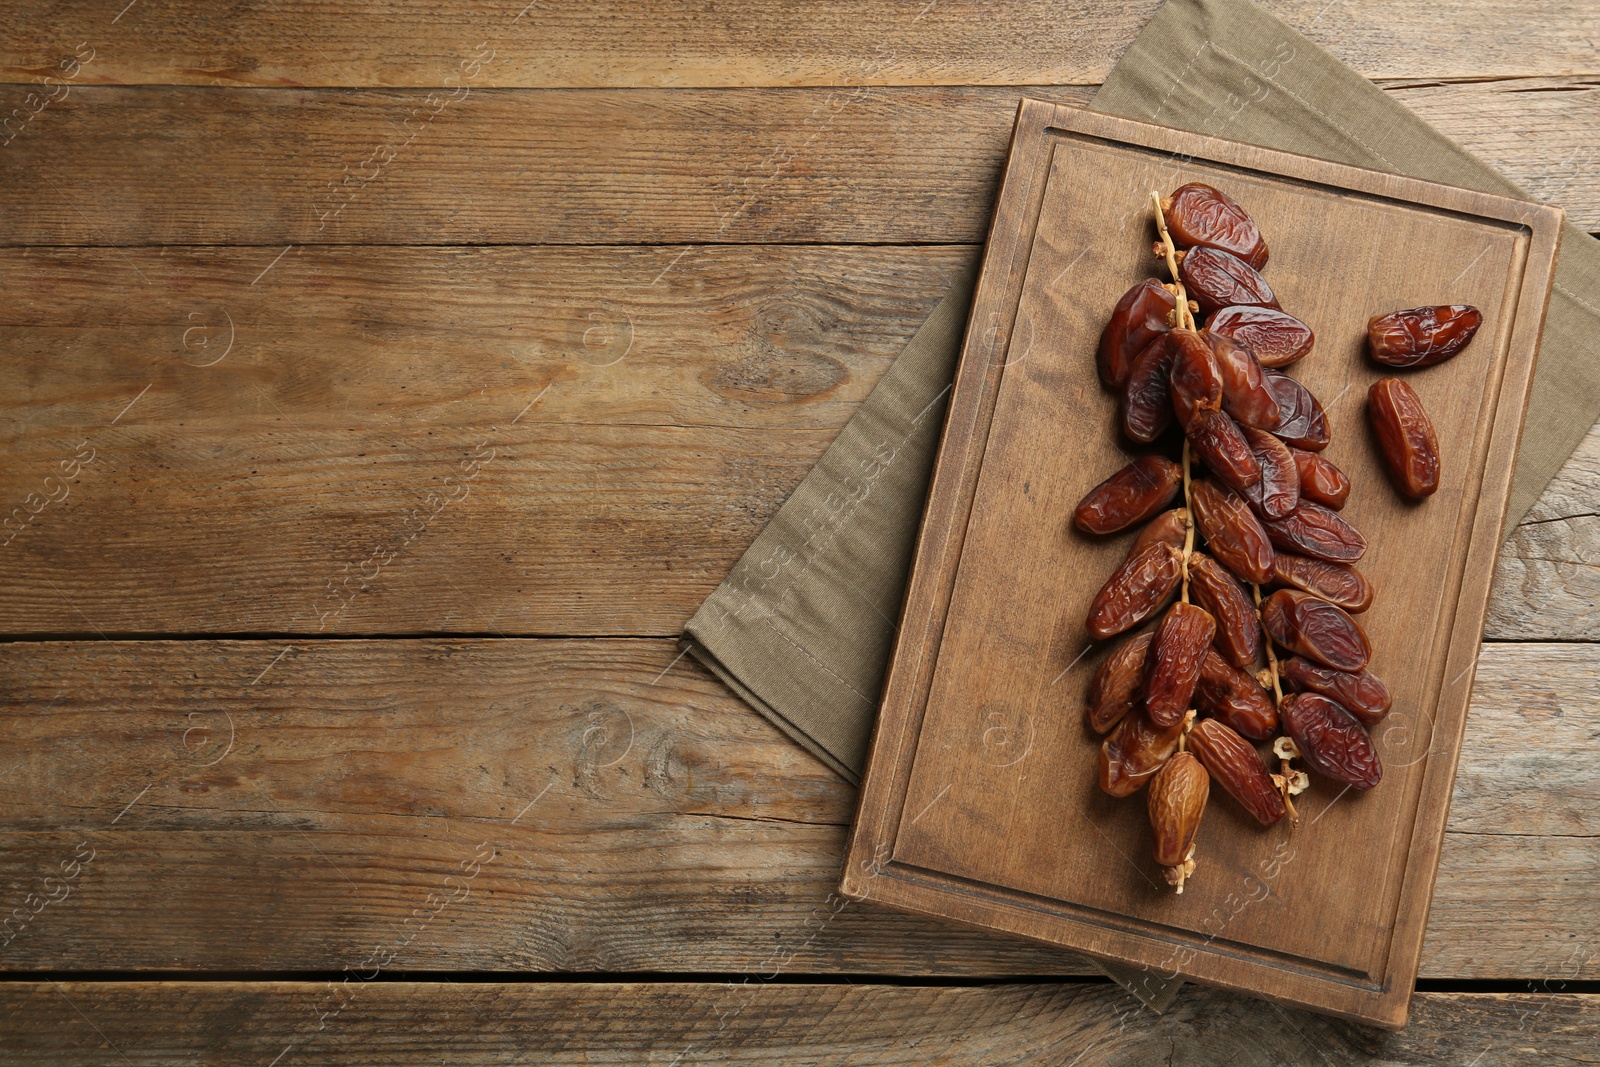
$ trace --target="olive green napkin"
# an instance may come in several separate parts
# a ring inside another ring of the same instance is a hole
[[[974,283],[971,264],[956,275],[949,293],[728,577],[700,608],[686,627],[685,647],[766,718],[853,783],[863,767]],[[1522,191],[1428,126],[1391,97],[1248,0],[1169,0],[1135,41],[1089,106],[1096,110],[1285,150],[1516,196]],[[1571,226],[1564,239],[1510,506],[1509,524],[1519,520],[1600,414],[1600,361],[1588,360],[1588,340],[1600,334],[1600,244]],[[1108,966],[1111,974],[1158,1010],[1172,999],[1179,982]]]

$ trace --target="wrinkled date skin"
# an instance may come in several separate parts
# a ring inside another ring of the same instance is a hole
[[[1376,786],[1382,778],[1382,766],[1367,731],[1351,713],[1334,701],[1318,693],[1306,692],[1285,698],[1282,713],[1284,726],[1313,770],[1341,784],[1363,791]]]
[[[1192,483],[1190,493],[1195,521],[1211,552],[1231,573],[1244,581],[1258,585],[1269,581],[1274,553],[1266,531],[1243,499],[1210,481],[1199,480]]]
[[[1342,609],[1308,593],[1285,589],[1274,593],[1263,603],[1261,615],[1264,628],[1272,640],[1298,654],[1326,666],[1345,671],[1362,671],[1369,662],[1371,651],[1367,637],[1358,624]]]
[[[1352,486],[1348,477],[1335,465],[1317,453],[1291,447],[1300,482],[1300,493],[1303,497],[1332,510],[1340,510],[1348,498]]]
[[[1278,728],[1278,716],[1271,700],[1253,677],[1229,664],[1213,650],[1204,662],[1195,695],[1196,708],[1219,719],[1243,736],[1259,741],[1271,738]]]
[[[1202,765],[1189,752],[1178,752],[1169,759],[1151,781],[1147,798],[1149,819],[1154,833],[1154,859],[1163,867],[1180,867],[1190,854],[1209,795],[1210,776]]]
[[[1201,183],[1189,183],[1177,189],[1163,206],[1169,232],[1178,247],[1208,246],[1231,253],[1259,272],[1266,264],[1270,252],[1257,225],[1238,203],[1214,187]]]
[[[1089,633],[1096,639],[1104,639],[1133,628],[1153,616],[1176,592],[1181,580],[1181,551],[1165,544],[1153,544],[1127,558],[1110,577],[1093,600],[1086,624]]]
[[[1323,408],[1310,391],[1293,378],[1274,371],[1265,371],[1264,376],[1268,387],[1273,393],[1279,406],[1280,422],[1271,432],[1292,446],[1305,450],[1319,452],[1327,447],[1330,437],[1326,415]]]
[[[1194,453],[1219,480],[1237,491],[1243,492],[1260,481],[1261,475],[1260,465],[1237,423],[1224,411],[1212,411],[1197,418],[1194,425],[1186,431]]]
[[[1172,367],[1170,375],[1170,390],[1174,411],[1180,424],[1186,431],[1192,428],[1200,418],[1220,410],[1223,396],[1223,382],[1210,345],[1200,333],[1184,329],[1174,329],[1168,336],[1168,344],[1172,350]]]
[[[1281,550],[1339,563],[1356,563],[1364,556],[1367,545],[1364,536],[1337,513],[1307,500],[1302,500],[1290,514],[1281,519],[1265,520],[1262,524],[1272,544]]]
[[[1104,734],[1113,728],[1134,706],[1143,688],[1145,659],[1153,637],[1153,633],[1141,633],[1119,643],[1099,666],[1091,681],[1085,712],[1085,722],[1096,734]]]
[[[1126,465],[1090,492],[1076,508],[1074,522],[1081,531],[1093,534],[1113,533],[1143,521],[1169,506],[1181,491],[1182,468],[1162,456],[1148,456]]]
[[[1362,613],[1370,607],[1373,596],[1372,586],[1360,572],[1350,566],[1279,551],[1274,556],[1272,578],[1275,583],[1309,592],[1342,608],[1351,613]]]
[[[1136,284],[1119,300],[1101,336],[1097,356],[1097,366],[1102,382],[1109,387],[1119,389],[1125,384],[1133,362],[1141,351],[1169,329],[1168,314],[1176,308],[1176,296],[1154,278],[1148,278]]]
[[[1261,653],[1261,633],[1258,615],[1251,599],[1238,582],[1223,566],[1204,554],[1195,551],[1189,561],[1191,589],[1197,602],[1210,613],[1216,621],[1215,647],[1237,668],[1255,664]]]
[[[1282,677],[1298,691],[1320,694],[1336,702],[1369,728],[1387,717],[1392,705],[1392,697],[1383,682],[1368,671],[1345,672],[1322,666],[1297,655],[1282,664]]]
[[[1156,632],[1147,654],[1145,669],[1144,705],[1146,713],[1155,726],[1163,729],[1181,721],[1189,707],[1205,656],[1215,636],[1216,622],[1209,612],[1194,604],[1179,602],[1169,608]]]
[[[1261,470],[1261,479],[1244,493],[1247,500],[1258,513],[1268,519],[1282,518],[1293,512],[1299,503],[1300,491],[1299,471],[1289,446],[1271,433],[1244,425],[1242,432]]]
[[[1196,724],[1189,734],[1188,745],[1215,780],[1263,826],[1272,825],[1284,816],[1286,809],[1282,798],[1253,746],[1236,732],[1217,719],[1205,719]]]
[[[1243,426],[1267,430],[1276,429],[1281,419],[1281,414],[1274,394],[1266,387],[1264,368],[1246,346],[1208,330],[1201,333],[1211,349],[1221,379],[1222,408]]]
[[[1434,493],[1439,485],[1439,448],[1435,430],[1416,393],[1408,384],[1395,378],[1383,378],[1373,384],[1369,391],[1369,418],[1395,486],[1402,494],[1412,499],[1422,499]]]
[[[1278,307],[1278,302],[1271,288],[1263,277],[1247,263],[1226,251],[1203,246],[1191,249],[1184,254],[1180,268],[1180,278],[1188,295],[1197,302],[1205,315],[1232,305],[1248,305]]]
[[[1309,354],[1315,343],[1315,333],[1302,321],[1276,308],[1253,306],[1230,306],[1217,311],[1207,319],[1206,330],[1210,333],[1230,338],[1248,347],[1264,368],[1275,369],[1291,365]]]
[[[1173,416],[1170,382],[1174,351],[1164,335],[1152,341],[1133,362],[1123,392],[1123,428],[1130,438],[1143,443],[1154,441],[1171,423]]]
[[[1368,324],[1369,351],[1376,361],[1387,366],[1399,368],[1419,368],[1441,363],[1455,356],[1470,342],[1481,324],[1482,316],[1477,308],[1467,305],[1418,307],[1373,317]]]
[[[1099,783],[1102,790],[1113,797],[1126,797],[1136,792],[1147,783],[1176,750],[1183,731],[1183,722],[1165,729],[1155,727],[1142,710],[1136,709],[1124,717],[1114,732],[1102,743],[1099,764]]]
[[[1159,543],[1169,544],[1175,548],[1182,548],[1185,542],[1189,516],[1188,509],[1180,507],[1165,511],[1149,522],[1136,538],[1129,554],[1137,553],[1152,544]]]

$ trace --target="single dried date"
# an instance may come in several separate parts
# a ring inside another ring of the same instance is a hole
[[[1164,729],[1155,727],[1141,708],[1124,716],[1114,731],[1101,745],[1099,761],[1099,783],[1102,790],[1115,798],[1129,796],[1145,785],[1177,749],[1184,730],[1184,721]]]
[[[1278,549],[1332,562],[1356,563],[1364,556],[1367,545],[1365,537],[1338,514],[1308,500],[1302,500],[1290,514],[1280,519],[1265,520],[1262,524],[1272,544]]]
[[[1367,790],[1378,784],[1382,776],[1381,763],[1364,726],[1345,708],[1319,693],[1305,692],[1286,697],[1282,710],[1283,724],[1312,769],[1325,776],[1357,790]]]
[[[1166,333],[1170,327],[1168,315],[1176,306],[1176,296],[1155,278],[1148,278],[1133,286],[1118,302],[1101,336],[1097,353],[1097,369],[1102,381],[1109,387],[1119,389],[1125,384],[1134,359],[1153,340]]]
[[[1332,510],[1339,510],[1348,498],[1351,488],[1351,481],[1338,467],[1318,453],[1291,447],[1291,452],[1297,467],[1301,496]]]
[[[1106,534],[1118,531],[1140,522],[1168,507],[1181,491],[1182,468],[1162,456],[1147,456],[1126,465],[1088,493],[1076,509],[1074,520],[1079,529],[1092,534]]]
[[[1268,739],[1276,732],[1279,721],[1275,707],[1256,679],[1226,662],[1223,657],[1213,649],[1205,659],[1195,693],[1195,704],[1198,710],[1221,720],[1242,735],[1258,741]]]
[[[1246,491],[1261,479],[1261,467],[1236,422],[1224,411],[1211,411],[1198,417],[1193,426],[1187,428],[1186,433],[1195,454],[1220,481],[1238,491]]]
[[[1373,384],[1369,391],[1369,417],[1394,485],[1404,495],[1413,499],[1423,499],[1438,490],[1440,461],[1437,434],[1415,391],[1406,383],[1396,378],[1383,378]]]
[[[1170,389],[1174,411],[1180,425],[1187,431],[1200,418],[1221,409],[1223,394],[1222,378],[1210,345],[1202,334],[1186,329],[1174,329],[1169,333],[1167,342],[1172,351],[1172,368],[1170,374]]]
[[[1092,678],[1084,714],[1086,725],[1097,734],[1107,733],[1134,707],[1144,685],[1144,664],[1154,634],[1146,632],[1128,638],[1117,645],[1100,665]]]
[[[1297,655],[1282,664],[1282,677],[1298,691],[1317,693],[1332,699],[1369,727],[1381,722],[1391,709],[1392,697],[1383,682],[1368,671],[1346,672],[1323,666]]]
[[[1221,379],[1221,405],[1241,426],[1269,430],[1276,428],[1281,420],[1281,413],[1274,393],[1265,385],[1265,369],[1246,346],[1229,338],[1205,330],[1200,335],[1208,344]]]
[[[1324,409],[1308,389],[1292,377],[1273,371],[1264,371],[1264,377],[1279,406],[1280,422],[1271,432],[1287,443],[1295,447],[1311,451],[1320,451],[1327,447],[1330,440],[1328,424]]]
[[[1373,317],[1368,324],[1369,351],[1376,361],[1387,366],[1402,368],[1426,367],[1448,360],[1460,352],[1472,339],[1481,324],[1482,316],[1478,309],[1469,305],[1420,306]]]
[[[1209,612],[1194,604],[1180,602],[1172,605],[1160,623],[1147,653],[1145,669],[1144,708],[1152,723],[1160,729],[1181,721],[1190,704],[1202,663],[1215,635],[1215,621]]]
[[[1181,894],[1186,877],[1193,872],[1194,840],[1208,799],[1210,778],[1206,770],[1192,754],[1180,751],[1167,760],[1151,781],[1147,799],[1149,819],[1154,833],[1154,859],[1162,866],[1165,879]]]
[[[1209,612],[1216,621],[1215,645],[1236,668],[1255,664],[1261,653],[1261,633],[1258,615],[1250,597],[1227,569],[1203,553],[1195,552],[1188,559],[1192,591],[1197,602]]]
[[[1274,582],[1311,593],[1352,613],[1363,613],[1370,606],[1373,595],[1372,586],[1358,570],[1345,564],[1326,561],[1279,551],[1274,556],[1272,578]]]
[[[1311,594],[1296,590],[1283,589],[1273,593],[1262,605],[1261,618],[1266,634],[1278,644],[1325,666],[1345,671],[1357,671],[1366,668],[1372,650],[1364,631],[1344,610]]]
[[[1163,512],[1150,521],[1138,535],[1130,549],[1130,554],[1135,553],[1154,543],[1165,543],[1181,549],[1185,542],[1189,519],[1188,509],[1180,507]]]
[[[1196,524],[1212,553],[1231,573],[1244,581],[1258,585],[1269,581],[1274,553],[1267,534],[1244,500],[1225,488],[1207,480],[1196,480],[1190,487],[1191,504]]]
[[[1254,268],[1231,253],[1214,248],[1202,246],[1188,250],[1183,256],[1180,268],[1180,278],[1188,295],[1196,301],[1205,315],[1232,305],[1251,305],[1277,307],[1278,302],[1269,284]]]
[[[1253,746],[1236,732],[1217,719],[1205,719],[1195,725],[1188,735],[1188,746],[1226,792],[1238,802],[1263,826],[1271,825],[1283,817],[1286,811],[1283,799]]]
[[[1171,424],[1173,413],[1170,386],[1173,350],[1167,343],[1167,338],[1163,336],[1152,340],[1133,362],[1123,392],[1123,426],[1129,437],[1142,443],[1154,441]]]
[[[1305,357],[1313,349],[1315,336],[1310,327],[1296,318],[1276,308],[1256,306],[1230,306],[1218,310],[1207,319],[1206,331],[1230,338],[1248,347],[1264,368],[1275,369],[1290,365]]]
[[[1115,571],[1096,595],[1091,605],[1086,624],[1089,633],[1096,639],[1104,639],[1133,628],[1156,614],[1176,592],[1181,580],[1181,550],[1158,542],[1130,555]]]
[[[1202,183],[1189,183],[1178,188],[1164,205],[1167,226],[1175,243],[1181,247],[1205,246],[1229,252],[1259,272],[1266,264],[1270,253],[1257,225],[1239,204],[1216,188]]]
[[[1261,470],[1261,479],[1244,493],[1245,498],[1259,514],[1268,519],[1282,518],[1293,512],[1299,502],[1300,486],[1298,467],[1288,445],[1269,432],[1245,425],[1241,430]]]

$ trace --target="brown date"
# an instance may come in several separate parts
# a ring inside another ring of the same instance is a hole
[[[1358,570],[1345,564],[1326,561],[1279,551],[1274,556],[1272,578],[1275,583],[1309,592],[1352,613],[1363,613],[1370,606],[1373,595],[1372,586]]]
[[[1075,523],[1079,529],[1092,534],[1112,533],[1145,520],[1168,506],[1181,490],[1182,468],[1162,456],[1147,456],[1126,465],[1087,494],[1075,511]]]
[[[1144,785],[1174,753],[1183,734],[1184,721],[1164,729],[1155,727],[1141,709],[1136,709],[1124,717],[1113,733],[1102,743],[1099,761],[1099,782],[1101,789],[1113,797],[1127,797]]]
[[[1369,391],[1369,417],[1394,484],[1402,494],[1413,499],[1423,499],[1438,489],[1440,463],[1437,436],[1417,394],[1408,384],[1395,378],[1383,378],[1373,384]]]
[[[1198,303],[1202,312],[1206,314],[1232,305],[1251,305],[1277,307],[1278,302],[1266,280],[1247,263],[1226,251],[1203,246],[1191,249],[1183,255],[1180,267],[1180,278],[1188,295]]]
[[[1358,671],[1366,667],[1371,655],[1370,645],[1364,631],[1343,609],[1302,591],[1285,589],[1273,593],[1262,605],[1261,618],[1267,634],[1273,641],[1297,654],[1337,670]]]
[[[1148,523],[1136,538],[1130,550],[1131,555],[1154,543],[1165,543],[1181,549],[1185,542],[1188,522],[1188,509],[1179,507],[1163,512]]]
[[[1261,652],[1261,633],[1258,615],[1251,599],[1238,582],[1220,563],[1196,551],[1189,558],[1189,568],[1192,590],[1198,603],[1212,614],[1217,626],[1214,644],[1235,667],[1244,667],[1255,663]]]
[[[1283,725],[1312,769],[1325,776],[1357,790],[1367,790],[1378,784],[1382,776],[1382,766],[1365,728],[1349,711],[1334,701],[1318,693],[1306,692],[1286,697],[1282,710]]]
[[[1154,833],[1154,859],[1163,867],[1165,879],[1181,893],[1184,881],[1194,867],[1185,865],[1193,853],[1193,843],[1208,799],[1210,778],[1205,768],[1189,752],[1176,752],[1151,780],[1147,798],[1149,819]]]
[[[1252,676],[1232,666],[1213,650],[1203,664],[1195,695],[1196,708],[1221,720],[1242,735],[1258,741],[1271,738],[1278,728],[1278,716],[1271,699]]]
[[[1341,509],[1351,490],[1351,481],[1338,467],[1317,453],[1290,447],[1298,471],[1301,495],[1307,499],[1333,510]]]
[[[1278,427],[1281,417],[1275,395],[1266,387],[1263,367],[1246,345],[1206,330],[1201,335],[1209,344],[1221,379],[1222,407],[1243,426],[1270,430]]]
[[[1220,481],[1241,493],[1261,479],[1261,468],[1236,422],[1226,412],[1212,411],[1198,417],[1193,425],[1187,428],[1186,433],[1195,454]]]
[[[1467,305],[1417,307],[1372,317],[1367,326],[1370,355],[1379,363],[1396,368],[1426,367],[1451,359],[1470,342],[1481,324],[1482,316],[1477,308]]]
[[[1273,393],[1279,406],[1280,422],[1271,432],[1290,445],[1309,451],[1320,451],[1328,446],[1330,438],[1326,414],[1318,401],[1301,383],[1289,376],[1273,371],[1264,371],[1266,385]]]
[[[1175,243],[1181,247],[1207,246],[1231,253],[1258,271],[1266,265],[1269,253],[1267,245],[1255,223],[1238,203],[1214,187],[1201,183],[1189,183],[1177,189],[1163,206],[1168,229]]]
[[[1297,690],[1321,694],[1336,702],[1369,727],[1381,722],[1391,709],[1392,697],[1383,682],[1368,671],[1345,672],[1322,666],[1297,655],[1283,663],[1282,677]]]
[[[1097,353],[1097,368],[1102,381],[1109,387],[1119,389],[1125,384],[1134,359],[1150,342],[1169,330],[1168,314],[1176,308],[1176,296],[1155,278],[1148,278],[1133,286],[1118,302],[1101,336]]]
[[[1157,542],[1131,555],[1113,573],[1094,598],[1086,623],[1089,633],[1096,639],[1104,639],[1133,628],[1153,616],[1177,591],[1181,578],[1181,550]]]
[[[1170,387],[1173,352],[1164,335],[1151,341],[1132,363],[1123,393],[1123,420],[1125,432],[1134,440],[1146,443],[1153,441],[1170,425],[1173,415]]]
[[[1277,308],[1254,306],[1232,306],[1218,310],[1209,317],[1206,324],[1207,332],[1228,337],[1247,346],[1264,368],[1283,368],[1308,355],[1314,345],[1315,335],[1308,325]]]
[[[1173,329],[1168,336],[1168,345],[1173,349],[1170,388],[1174,411],[1180,424],[1187,430],[1202,416],[1220,410],[1224,386],[1211,347],[1202,334],[1186,329]]]
[[[1152,723],[1158,727],[1168,727],[1181,721],[1189,707],[1205,656],[1215,635],[1215,621],[1209,612],[1194,604],[1180,602],[1172,604],[1157,629],[1147,654],[1145,669],[1144,708]]]
[[[1119,643],[1099,666],[1092,679],[1084,712],[1086,725],[1097,734],[1104,734],[1117,724],[1135,705],[1144,685],[1144,663],[1154,634],[1148,632],[1132,636]]]
[[[1261,479],[1243,494],[1255,510],[1265,518],[1274,519],[1282,518],[1293,512],[1299,502],[1300,486],[1298,469],[1288,445],[1269,432],[1244,425],[1241,430],[1261,470]]]
[[[1269,581],[1274,553],[1266,532],[1243,499],[1223,487],[1206,480],[1197,480],[1190,485],[1191,504],[1196,524],[1212,554],[1234,575],[1247,582],[1258,585]]]
[[[1232,797],[1263,826],[1271,825],[1283,817],[1286,811],[1282,797],[1254,747],[1236,732],[1217,719],[1206,719],[1197,723],[1188,734],[1189,748],[1228,794]]]
[[[1265,520],[1262,524],[1272,544],[1279,549],[1333,562],[1354,563],[1363,558],[1367,545],[1365,537],[1337,513],[1307,500],[1301,500],[1293,512],[1283,518]]]

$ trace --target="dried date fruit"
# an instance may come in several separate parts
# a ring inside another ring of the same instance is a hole
[[[1211,411],[1198,417],[1186,433],[1195,454],[1220,481],[1237,491],[1245,491],[1260,480],[1261,468],[1236,422],[1224,411]]]
[[[1154,634],[1148,632],[1132,636],[1119,643],[1099,666],[1092,678],[1084,714],[1086,723],[1096,734],[1104,734],[1114,727],[1134,706],[1143,688],[1145,659]]]
[[[1216,622],[1215,645],[1233,666],[1242,667],[1255,664],[1261,653],[1261,633],[1258,615],[1250,597],[1227,569],[1203,553],[1193,552],[1188,560],[1191,585],[1196,601],[1212,615]]]
[[[1148,278],[1136,284],[1118,301],[1100,339],[1097,355],[1097,368],[1102,381],[1109,387],[1120,389],[1125,383],[1134,360],[1143,349],[1170,328],[1168,315],[1176,306],[1176,296],[1155,278]]]
[[[1123,420],[1125,432],[1134,440],[1144,443],[1152,442],[1171,424],[1173,413],[1170,388],[1170,377],[1173,360],[1173,350],[1164,335],[1152,341],[1133,362],[1123,392]]]
[[[1422,499],[1436,492],[1439,482],[1439,449],[1436,433],[1415,391],[1406,383],[1395,378],[1383,378],[1373,384],[1369,391],[1369,417],[1395,487],[1404,495],[1413,499]]]
[[[1213,334],[1228,337],[1248,347],[1263,367],[1271,369],[1286,367],[1305,357],[1314,346],[1315,336],[1310,327],[1296,318],[1276,308],[1256,306],[1230,306],[1218,310],[1207,319],[1206,330]]]
[[[1174,411],[1181,426],[1188,430],[1200,417],[1220,410],[1223,392],[1222,379],[1210,346],[1201,334],[1185,329],[1174,329],[1168,336],[1168,344],[1172,351],[1172,368],[1170,376],[1170,388]]]
[[[1273,825],[1287,813],[1284,802],[1268,771],[1252,745],[1227,725],[1215,719],[1206,719],[1196,724],[1188,736],[1189,747],[1223,789],[1263,826]]]
[[[1259,272],[1266,264],[1269,253],[1267,245],[1255,223],[1239,204],[1217,189],[1202,183],[1189,183],[1175,190],[1168,202],[1164,203],[1167,225],[1175,243],[1182,247],[1207,246],[1231,253]]]
[[[1361,559],[1367,547],[1365,538],[1337,513],[1307,500],[1302,500],[1290,514],[1280,519],[1265,520],[1262,524],[1272,544],[1278,549],[1333,562],[1354,563]]]
[[[1202,663],[1215,635],[1215,621],[1209,612],[1194,604],[1180,602],[1172,605],[1160,623],[1147,653],[1143,699],[1146,713],[1156,727],[1167,727],[1181,721],[1190,704]]]
[[[1482,316],[1477,308],[1467,305],[1417,307],[1372,317],[1368,325],[1369,352],[1376,361],[1387,366],[1402,368],[1426,367],[1446,361],[1460,352],[1472,339],[1481,324]]]
[[[1079,529],[1091,534],[1109,534],[1138,523],[1168,507],[1181,491],[1182,468],[1162,456],[1147,456],[1126,465],[1090,492],[1076,508],[1074,521]]]
[[[1141,709],[1136,709],[1124,717],[1113,733],[1102,743],[1099,761],[1099,783],[1102,790],[1113,797],[1126,797],[1136,792],[1149,781],[1176,750],[1184,729],[1185,721],[1164,729],[1155,727]]]
[[[1381,764],[1365,728],[1349,711],[1334,701],[1318,693],[1306,692],[1286,697],[1282,710],[1283,724],[1312,769],[1328,778],[1357,790],[1367,790],[1378,784],[1382,776]]]
[[[1235,305],[1249,305],[1278,307],[1278,302],[1266,280],[1247,263],[1226,251],[1202,246],[1185,252],[1180,266],[1180,278],[1188,296],[1195,300],[1204,314]]]
[[[1381,722],[1391,709],[1392,697],[1383,682],[1368,671],[1345,672],[1322,666],[1297,655],[1282,664],[1282,677],[1298,691],[1317,693],[1332,699],[1369,727]]]
[[[1271,432],[1294,447],[1316,452],[1326,448],[1330,439],[1325,411],[1310,391],[1292,377],[1273,371],[1265,371],[1264,376],[1267,386],[1274,395],[1279,407],[1280,422]]]
[[[1222,408],[1243,426],[1269,430],[1277,427],[1282,417],[1274,393],[1266,387],[1264,369],[1246,345],[1206,330],[1201,333],[1211,349],[1221,380]]]
[[[1205,768],[1189,753],[1180,751],[1168,759],[1151,781],[1147,798],[1149,819],[1154,833],[1154,859],[1163,867],[1165,880],[1181,894],[1185,880],[1193,871],[1194,840],[1208,799],[1210,778]]]
[[[1208,480],[1196,480],[1190,485],[1191,504],[1195,521],[1211,552],[1231,573],[1244,581],[1259,585],[1269,580],[1274,552],[1266,532],[1243,498]]]
[[[1198,710],[1221,720],[1243,736],[1259,741],[1271,738],[1278,728],[1278,715],[1271,700],[1254,677],[1231,665],[1213,650],[1204,661],[1195,694],[1195,703]]]
[[[1275,583],[1309,592],[1352,613],[1363,613],[1370,606],[1373,595],[1372,586],[1358,570],[1347,565],[1279,551],[1274,556],[1272,578]]]
[[[1130,550],[1130,554],[1135,553],[1154,543],[1165,543],[1180,549],[1185,543],[1189,517],[1188,509],[1180,507],[1163,512],[1148,523],[1136,538]]]
[[[1245,425],[1241,430],[1261,470],[1261,478],[1256,484],[1248,488],[1243,495],[1259,514],[1268,519],[1282,518],[1293,512],[1299,503],[1300,487],[1298,468],[1288,445],[1269,432]]]
[[[1317,663],[1343,671],[1358,671],[1366,667],[1371,655],[1370,645],[1364,631],[1344,610],[1311,594],[1296,590],[1284,589],[1273,593],[1262,605],[1261,617],[1266,634],[1278,644]]]
[[[1333,510],[1341,509],[1348,497],[1351,489],[1350,479],[1335,465],[1317,453],[1291,447],[1291,452],[1297,467],[1300,485],[1300,494],[1307,499]]]
[[[1156,614],[1176,592],[1181,580],[1181,551],[1169,545],[1157,543],[1131,555],[1114,572],[1094,598],[1086,623],[1089,633],[1096,639],[1104,639],[1133,628]]]

